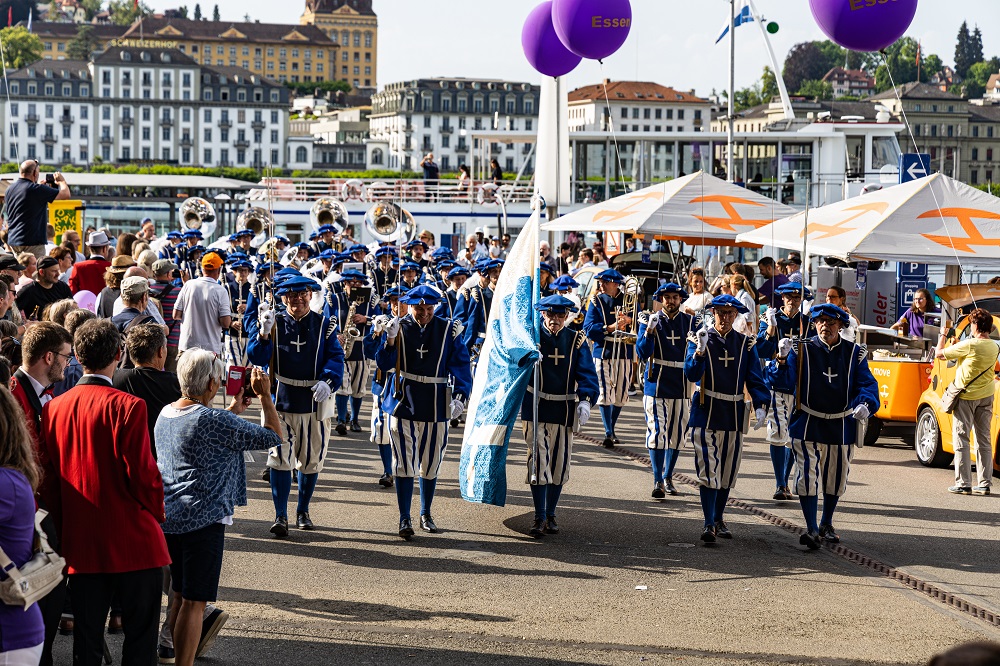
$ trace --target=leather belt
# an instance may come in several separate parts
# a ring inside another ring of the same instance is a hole
[[[834,413],[829,413],[819,412],[804,405],[800,405],[799,409],[809,415],[826,420],[832,420],[841,419],[852,414],[853,413],[853,409],[842,412]]]
[[[436,377],[429,377],[413,374],[406,372],[400,371],[399,375],[404,379],[420,383],[433,384],[448,384],[448,378]]]
[[[577,401],[579,397],[575,394],[551,394],[540,391],[538,393],[539,398],[552,401]],[[526,390],[530,393],[534,393],[533,387],[529,386]]]
[[[734,403],[743,401],[743,394],[733,395],[721,393],[705,389],[700,389],[705,395],[712,398]]]
[[[300,380],[288,378],[278,375],[276,377],[277,382],[284,384],[288,386],[297,387],[310,388],[316,384],[320,380],[316,379],[306,380]]]
[[[656,365],[672,368],[684,369],[684,362],[680,361],[669,361],[658,359],[654,359],[650,358],[649,362]]]

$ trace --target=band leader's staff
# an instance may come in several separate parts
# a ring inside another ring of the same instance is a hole
[[[391,372],[384,389],[382,399],[383,409],[389,416],[388,424],[392,451],[395,485],[400,513],[399,535],[407,540],[414,534],[410,512],[415,476],[420,475],[420,528],[428,532],[436,532],[437,528],[431,516],[431,505],[446,446],[449,420],[457,418],[463,411],[472,386],[468,351],[460,339],[460,323],[434,316],[434,309],[442,297],[435,289],[425,285],[409,291],[399,300],[408,306],[411,313],[401,319],[394,319],[384,325],[384,335],[375,353],[376,364],[382,372]],[[449,376],[454,384],[449,391]]]
[[[700,383],[691,403],[689,424],[687,436],[693,447],[701,501],[705,522],[701,540],[707,543],[715,542],[716,537],[733,538],[722,517],[731,490],[735,485],[742,457],[742,445],[748,422],[747,406],[744,401],[744,391],[749,392],[752,405],[755,409],[757,427],[763,424],[766,408],[770,398],[763,376],[754,338],[743,335],[732,328],[736,317],[746,311],[745,305],[731,295],[720,295],[708,303],[714,318],[713,327],[700,329],[689,337],[684,373],[688,381]]]
[[[529,380],[528,390],[522,402],[521,416],[524,436],[528,451],[528,472],[526,480],[530,488],[534,506],[534,520],[528,534],[537,537],[546,534],[557,534],[559,530],[556,520],[556,506],[564,484],[569,480],[575,423],[579,429],[590,419],[591,407],[599,391],[597,376],[590,347],[584,334],[564,327],[568,316],[577,309],[572,301],[562,296],[554,295],[543,298],[534,307],[542,313],[543,323],[540,336],[540,365],[538,401],[538,432],[536,445],[534,422],[534,379]]]
[[[285,279],[276,293],[285,305],[285,311],[276,313],[267,303],[262,303],[253,329],[249,331],[248,356],[255,365],[267,366],[273,362],[277,389],[276,405],[285,431],[283,444],[270,450],[267,463],[276,517],[270,531],[278,538],[288,536],[287,504],[291,486],[291,471],[293,464],[298,474],[298,502],[296,512],[296,527],[306,530],[314,529],[309,513],[309,504],[324,463],[328,433],[325,421],[317,412],[317,403],[324,403],[341,384],[344,370],[344,354],[337,337],[338,329],[336,322],[310,310],[311,293],[321,287],[314,281],[301,275]]]
[[[787,282],[773,290],[777,297],[782,299],[783,305],[780,309],[768,308],[760,322],[757,337],[758,354],[763,360],[775,357],[779,340],[808,336],[812,328],[810,321],[801,311],[803,296],[808,300],[812,298],[812,292],[797,282]],[[794,399],[792,388],[779,379],[772,384],[772,399],[767,418],[766,440],[770,443],[770,453],[776,486],[773,500],[792,500],[793,496],[789,489],[789,479],[792,467],[792,458],[790,450],[789,420]]]
[[[658,499],[679,494],[671,480],[679,453],[688,419],[687,384],[684,375],[684,363],[688,336],[694,325],[694,317],[680,311],[681,303],[688,298],[687,292],[676,283],[667,283],[659,288],[654,295],[662,303],[662,309],[652,314],[644,322],[641,316],[636,347],[638,357],[646,363],[643,391],[643,402],[646,420],[646,446],[649,451],[654,479],[652,497]]]
[[[825,303],[813,306],[809,312],[818,333],[797,346],[791,339],[781,340],[777,359],[768,363],[765,376],[772,382],[779,378],[787,385],[795,386],[798,402],[790,420],[791,448],[796,467],[796,489],[808,529],[799,542],[811,549],[819,548],[822,540],[837,544],[840,540],[833,527],[832,520],[839,499],[846,490],[850,466],[859,433],[858,421],[864,421],[879,408],[878,384],[868,367],[866,349],[840,337],[840,330],[849,326],[849,315],[838,307]],[[823,514],[817,526],[818,495],[823,491]]]
[[[615,269],[607,269],[595,275],[599,285],[600,293],[595,294],[585,316],[583,330],[592,342],[600,390],[597,403],[600,409],[606,436],[602,445],[609,448],[619,442],[615,432],[615,426],[624,405],[628,399],[628,391],[631,384],[635,351],[634,343],[618,340],[615,336],[631,327],[632,317],[623,311],[624,297],[621,286],[625,278]]]

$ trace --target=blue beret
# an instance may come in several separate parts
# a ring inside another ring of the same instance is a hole
[[[454,258],[454,254],[451,249],[447,247],[442,246],[435,249],[431,254],[432,258],[447,258],[452,259]]]
[[[203,235],[201,231],[197,229],[191,229],[184,232],[183,235],[184,238],[192,238],[203,239]]]
[[[363,282],[367,282],[367,277],[359,271],[353,269],[349,269],[341,273],[341,280],[345,281],[348,280],[358,280]]]
[[[206,248],[200,244],[196,244],[196,245],[189,247],[187,250],[188,255],[198,252],[205,252]]]
[[[262,263],[258,265],[255,272],[258,276],[268,271],[269,270],[280,271],[282,268],[281,264],[276,262],[270,262],[268,263]]]
[[[231,269],[238,269],[243,268],[252,270],[253,266],[252,266],[251,262],[245,259],[239,259],[231,264]]]
[[[418,263],[410,261],[402,263],[400,267],[400,271],[413,270],[419,272],[421,271],[421,267]]]
[[[579,287],[579,283],[570,276],[568,275],[563,275],[556,278],[556,279],[550,286],[551,289],[560,291],[565,290],[570,290]]]
[[[320,289],[320,285],[315,281],[309,278],[300,275],[291,277],[286,280],[282,281],[280,288],[275,292],[280,296],[291,293],[307,291],[316,291]]]
[[[398,254],[397,250],[394,246],[388,245],[379,248],[375,253],[375,258],[380,258],[384,256],[395,256]]]
[[[801,283],[797,282],[789,282],[784,284],[783,284],[774,290],[775,294],[783,295],[786,294],[797,294],[803,292],[803,287]],[[812,298],[812,292],[807,286],[804,290],[804,297],[807,301]]]
[[[815,319],[824,316],[830,317],[838,320],[842,325],[850,325],[850,317],[847,312],[835,305],[828,303],[823,303],[811,306],[809,313],[810,319]]]
[[[471,271],[468,269],[460,266],[456,266],[450,270],[447,277],[450,278],[458,277],[463,275],[467,277],[471,276]]]
[[[445,269],[449,270],[453,268],[458,265],[456,261],[452,259],[442,259],[435,264],[435,269],[438,271],[445,270]]]
[[[348,248],[348,252],[352,254],[358,252],[364,252],[366,255],[369,251],[367,246],[361,243],[356,243]]]
[[[399,297],[405,294],[408,290],[408,289],[398,285],[387,290],[380,300],[383,302],[388,302],[389,297]]]
[[[282,242],[286,244],[286,245],[289,244],[289,239],[286,237],[282,235],[275,235],[273,239],[277,242]]]
[[[656,291],[654,295],[658,297],[668,293],[676,293],[680,294],[682,299],[687,299],[689,295],[680,285],[670,282],[659,287]]]
[[[422,285],[410,289],[400,300],[404,303],[410,305],[434,305],[440,302],[442,295],[435,289],[427,285]]]
[[[330,233],[336,233],[336,229],[333,225],[327,224],[319,226],[316,232],[317,234]]]
[[[561,295],[552,295],[541,299],[533,308],[539,311],[548,311],[554,313],[559,313],[574,312],[578,311],[576,304],[571,300]]]
[[[554,277],[556,277],[556,273],[552,266],[546,263],[542,262],[540,265],[540,270],[547,272]]]
[[[167,233],[166,238],[169,239],[182,239],[183,235],[180,231],[171,231]]]
[[[723,294],[713,298],[707,307],[709,308],[726,307],[734,307],[739,313],[744,314],[749,312],[748,308],[737,298],[729,294]]]
[[[337,254],[334,250],[328,248],[328,249],[322,251],[318,256],[320,259],[324,259],[333,260]]]
[[[351,258],[349,254],[345,253],[333,252],[332,256],[333,260],[333,265],[336,266],[344,263]]]
[[[238,238],[238,234],[234,233],[228,236],[228,242],[237,242],[239,237]]]
[[[410,249],[418,246],[422,246],[425,250],[429,248],[428,244],[420,239],[415,239],[410,241],[404,245],[404,249]]]
[[[624,282],[624,276],[615,269],[606,269],[595,276],[600,281],[605,281],[617,283],[621,283]]]
[[[297,269],[289,266],[290,267],[284,267],[277,271],[276,276],[279,277],[286,277],[301,276],[301,272]]]

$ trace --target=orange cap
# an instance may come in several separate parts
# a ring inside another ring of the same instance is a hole
[[[212,253],[207,253],[202,257],[201,262],[202,268],[207,268],[213,270],[221,268],[224,262],[220,256],[214,252]]]

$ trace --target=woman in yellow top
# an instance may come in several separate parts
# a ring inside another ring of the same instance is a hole
[[[935,358],[959,361],[954,382],[957,386],[964,387],[953,413],[953,442],[956,485],[948,488],[950,493],[989,495],[993,470],[990,434],[990,424],[994,399],[994,376],[993,367],[1000,356],[1000,346],[989,336],[994,327],[992,315],[986,309],[978,308],[968,314],[972,336],[951,346],[945,347],[946,334],[942,334],[935,350]],[[975,429],[978,484],[974,488],[971,484],[970,432]]]

